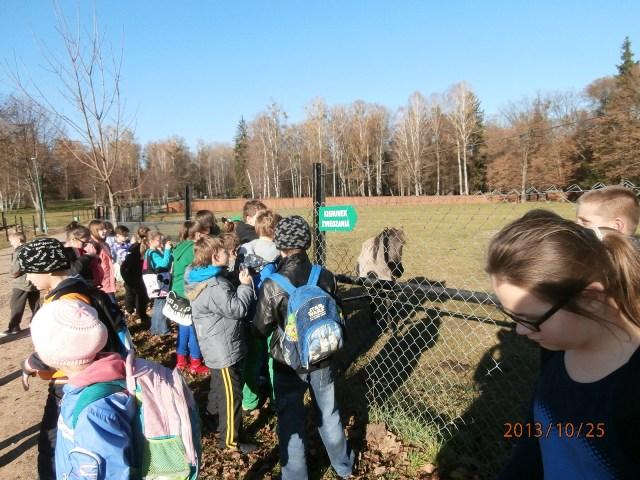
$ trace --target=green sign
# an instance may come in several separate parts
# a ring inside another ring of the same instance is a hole
[[[357,215],[355,209],[351,206],[328,206],[319,208],[319,231],[351,231],[355,228],[357,220]]]

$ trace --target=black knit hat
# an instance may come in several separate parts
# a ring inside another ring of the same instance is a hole
[[[18,258],[21,266],[21,270],[27,273],[47,273],[57,271],[68,270],[70,267],[70,262],[65,250],[64,245],[58,240],[54,238],[40,238],[32,241],[26,244],[19,252]]]
[[[277,224],[275,228],[275,238],[274,240],[276,248],[280,250],[295,249],[308,249],[311,244],[311,232],[310,227],[306,220],[299,216],[292,216],[281,219]]]

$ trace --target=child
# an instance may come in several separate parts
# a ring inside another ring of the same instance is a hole
[[[266,205],[260,201],[255,199],[246,202],[243,207],[242,217],[243,221],[237,221],[234,230],[238,236],[242,245],[258,238],[254,227],[257,215],[262,211],[267,210]]]
[[[106,231],[104,241],[109,248],[110,254],[113,250],[113,246],[116,241],[114,228],[113,224],[109,221],[103,221],[104,227]],[[114,263],[116,258],[113,258]]]
[[[135,398],[127,394],[124,383],[121,390],[86,406],[74,422],[74,409],[83,399],[82,393],[85,387],[97,382],[123,382],[125,378],[125,366],[122,357],[116,353],[100,353],[107,343],[108,337],[107,329],[99,320],[96,310],[80,300],[61,300],[43,305],[32,321],[31,335],[35,350],[42,361],[64,373],[69,381],[64,385],[55,448],[55,469],[57,478],[89,478],[98,480],[116,478],[129,478],[132,459],[132,428],[135,411]]]
[[[346,441],[335,396],[333,375],[330,358],[312,366],[308,369],[293,370],[286,362],[281,346],[281,334],[284,330],[288,303],[288,295],[271,277],[263,282],[253,323],[256,328],[265,338],[273,333],[270,343],[270,353],[274,360],[274,391],[278,420],[277,429],[283,480],[296,480],[308,478],[304,440],[306,417],[304,401],[305,394],[310,387],[313,393],[311,397],[319,417],[319,431],[332,465],[338,475],[345,478],[351,475],[355,456]],[[300,216],[293,216],[282,219],[277,225],[275,231],[275,244],[282,256],[277,272],[288,279],[295,288],[307,284],[312,268],[306,250],[311,246],[311,230],[307,222]],[[323,268],[316,285],[334,297],[336,290],[336,280],[331,272]]]
[[[244,411],[252,411],[258,408],[261,404],[259,380],[264,370],[268,370],[270,381],[273,377],[273,366],[272,359],[268,358],[267,343],[261,335],[257,335],[252,329],[248,329],[247,334],[248,351],[244,366],[244,379],[242,407]],[[254,255],[260,258],[266,263],[254,277],[255,290],[258,291],[266,278],[275,271],[275,262],[280,256],[279,250],[275,247],[274,238],[276,224],[281,220],[281,216],[268,209],[258,214],[255,221],[255,229],[259,238],[241,246],[239,250],[239,256]],[[250,312],[250,318],[252,322],[254,312]]]
[[[66,235],[65,250],[71,262],[71,274],[81,276],[89,285],[96,285],[100,278],[94,278],[94,271],[102,272],[97,252],[91,240],[91,235],[88,228],[74,221],[65,227]]]
[[[239,253],[243,255],[251,254],[259,256],[267,262],[273,262],[280,254],[274,243],[275,227],[278,222],[283,217],[269,210],[263,210],[258,213],[255,222],[255,230],[258,238],[242,245],[241,245]]]
[[[486,269],[505,314],[516,322],[516,331],[552,352],[542,367],[528,421],[532,434],[522,440],[500,479],[554,478],[640,479],[639,437],[640,417],[637,408],[640,354],[640,257],[629,237],[610,231],[600,241],[595,232],[550,212],[537,210],[530,212],[502,229],[490,242]]]
[[[107,229],[104,222],[100,220],[91,220],[88,225],[92,241],[97,251],[100,262],[100,266],[102,273],[97,280],[96,286],[109,295],[114,304],[117,304],[115,293],[116,291],[115,276],[113,268],[113,261],[111,255],[111,250],[105,241],[107,234]]]
[[[124,225],[118,225],[113,232],[115,232],[114,241],[111,248],[112,257],[114,264],[121,265],[129,251],[131,247],[130,239],[129,241],[130,232],[129,228]]]
[[[33,317],[40,305],[40,292],[28,281],[24,271],[21,270],[19,259],[19,254],[26,242],[26,238],[23,232],[14,232],[9,234],[9,241],[14,250],[11,256],[11,260],[10,275],[13,279],[11,285],[10,312],[10,319],[8,329],[2,335],[15,335],[21,332],[20,326],[21,320],[27,303],[28,303]]]
[[[188,266],[190,266],[194,258],[194,242],[207,235],[210,229],[197,222],[185,221],[180,237],[182,241],[177,245],[173,253],[174,261],[172,280],[172,289],[179,297],[186,298],[184,287],[184,273]],[[178,335],[176,352],[177,360],[176,367],[182,370],[186,369],[189,364],[187,357],[191,354],[190,363],[190,373],[197,375],[205,375],[209,374],[209,369],[202,363],[202,355],[199,346],[194,325],[178,325]]]
[[[253,298],[250,275],[246,272],[241,272],[239,277],[240,285],[237,289],[222,275],[229,262],[229,256],[220,238],[203,237],[195,242],[193,266],[185,271],[185,292],[191,302],[192,316],[204,358],[211,371],[211,384],[206,411],[212,422],[220,426],[220,448],[238,449],[245,454],[256,450],[256,445],[238,442],[242,427],[241,405],[242,391],[242,361],[246,353],[242,322],[246,316]]]
[[[640,203],[633,190],[620,186],[609,186],[600,189],[592,190],[583,194],[578,200],[577,207],[577,222],[581,225],[587,227],[608,227],[630,236],[635,234],[640,218]]]
[[[162,234],[158,231],[149,231],[147,237],[148,243],[148,247],[143,253],[145,259],[147,260],[149,268],[155,271],[169,271],[171,265],[172,259],[171,251],[172,245],[171,241],[166,241],[163,248],[163,239]],[[169,329],[166,317],[162,312],[166,300],[164,297],[154,298],[150,332],[153,335],[163,336],[169,334]]]
[[[40,238],[27,243],[18,254],[21,269],[27,274],[27,278],[38,290],[46,292],[42,304],[68,299],[79,300],[96,308],[108,306],[112,308],[107,314],[100,317],[108,332],[108,340],[104,350],[111,352],[122,352],[122,344],[112,320],[118,316],[118,310],[102,292],[98,292],[94,295],[88,285],[78,276],[71,276],[71,265],[63,244],[54,238]],[[28,388],[28,376],[36,373],[43,379],[50,380],[48,394],[40,427],[38,442],[38,468],[39,478],[46,479],[55,478],[54,455],[59,408],[63,387],[67,377],[49,366],[39,358],[37,354],[33,354],[23,362],[23,384]],[[95,297],[98,293],[102,294],[104,301],[97,303]]]
[[[196,212],[195,221],[204,227],[208,229],[208,234],[213,236],[221,234],[221,230],[217,223],[215,215],[209,210],[200,210]]]
[[[125,284],[125,309],[128,314],[133,314],[134,310],[137,312],[139,322],[146,325],[150,323],[147,311],[149,300],[142,278],[142,268],[144,249],[146,249],[148,244],[147,236],[149,232],[149,228],[145,226],[140,226],[137,231],[138,242],[132,243],[129,250],[120,267],[120,272]]]

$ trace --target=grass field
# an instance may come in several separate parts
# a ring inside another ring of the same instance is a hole
[[[501,322],[505,319],[492,306],[460,301],[434,302],[418,295],[393,294],[381,291],[365,291],[362,287],[340,286],[344,296],[351,297],[367,293],[374,298],[371,302],[361,299],[345,303],[348,320],[348,347],[340,360],[343,372],[339,391],[343,405],[366,423],[383,422],[406,442],[414,446],[417,463],[433,462],[443,467],[459,468],[462,464],[469,472],[481,471],[481,478],[492,478],[509,453],[512,444],[504,438],[504,423],[524,420],[538,366],[538,351]],[[357,207],[358,219],[354,232],[327,234],[327,267],[335,272],[353,275],[362,242],[376,235],[385,227],[403,228],[406,239],[403,258],[405,271],[400,281],[423,282],[427,279],[442,282],[449,288],[489,292],[489,281],[482,268],[489,239],[505,224],[534,208],[551,209],[568,218],[576,216],[571,203],[540,203],[527,204],[433,205],[418,207]],[[145,223],[174,238],[184,217],[176,214],[150,216]],[[47,211],[50,225],[63,225],[71,220],[71,208]],[[297,214],[311,220],[311,209],[281,210],[282,215]],[[234,215],[239,212],[215,212],[217,217]]]

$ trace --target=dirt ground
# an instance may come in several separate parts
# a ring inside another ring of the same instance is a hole
[[[37,479],[36,461],[37,457],[37,437],[47,392],[47,383],[36,379],[31,379],[31,388],[27,391],[23,390],[21,382],[21,363],[32,351],[31,340],[27,330],[19,335],[0,338],[0,479]],[[9,302],[11,290],[9,272],[11,248],[0,250],[0,332],[7,328],[10,313]],[[28,306],[20,326],[24,328],[29,325],[31,315]]]

